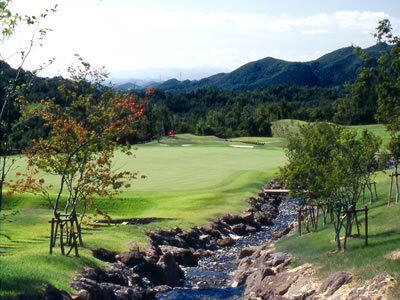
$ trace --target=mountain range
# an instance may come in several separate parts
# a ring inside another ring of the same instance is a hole
[[[176,79],[171,79],[159,84],[154,83],[152,87],[167,91],[174,93],[183,93],[196,90],[200,88],[214,87],[223,90],[250,90],[265,86],[287,83],[299,86],[303,86],[334,87],[343,85],[347,81],[351,82],[355,80],[360,67],[363,63],[363,59],[354,53],[355,47],[351,46],[336,50],[321,57],[315,60],[307,62],[292,62],[269,57],[248,63],[229,73],[221,73],[199,80],[191,80],[180,81]],[[383,43],[364,49],[369,54],[376,59],[380,57],[383,52],[390,49],[389,45]]]

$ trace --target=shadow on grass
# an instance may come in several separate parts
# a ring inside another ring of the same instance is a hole
[[[367,245],[366,247],[364,243],[357,245],[351,245],[351,240],[349,241],[350,245],[349,249],[373,248],[375,248],[384,246],[388,246],[392,245],[397,246],[394,248],[397,248],[400,243],[400,238],[399,234],[394,231],[389,231],[391,232],[387,232],[370,236],[369,235],[368,242],[368,247]],[[364,241],[365,237],[366,236],[362,235],[356,239]],[[378,239],[379,240],[375,240],[372,238],[378,238]],[[379,238],[383,238],[385,239],[381,240]]]
[[[175,220],[177,219],[169,218],[160,218],[150,217],[148,218],[130,218],[118,219],[114,219],[109,221],[107,220],[103,220],[97,221],[98,223],[107,224],[122,224],[126,225],[149,224],[155,222],[164,221]]]
[[[398,231],[390,230],[391,231],[387,231],[375,234],[369,234],[368,237],[371,238],[383,238],[388,237],[395,236],[399,237],[400,240],[399,233]]]
[[[1,288],[1,299],[31,299],[33,298],[28,298],[28,294],[32,296],[38,293],[39,291],[47,282],[43,280],[35,279],[31,277],[14,277],[12,278],[2,279],[0,284]],[[19,295],[17,297],[14,295]]]

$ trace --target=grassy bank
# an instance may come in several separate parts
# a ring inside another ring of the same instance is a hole
[[[0,242],[1,296],[8,297],[26,292],[30,293],[46,282],[52,282],[56,287],[70,291],[68,283],[76,272],[87,266],[103,266],[104,264],[91,256],[90,249],[101,247],[124,252],[129,249],[128,242],[135,241],[142,247],[147,245],[148,241],[144,233],[147,229],[175,227],[188,228],[194,225],[204,224],[214,217],[229,212],[241,212],[247,205],[245,199],[258,192],[267,179],[274,176],[278,166],[284,164],[285,158],[283,150],[271,145],[249,147],[232,147],[244,145],[239,142],[232,143],[213,137],[197,137],[190,135],[178,135],[178,136],[138,146],[135,159],[127,159],[120,153],[116,153],[115,167],[120,169],[139,170],[141,174],[146,175],[147,179],[139,179],[133,183],[131,188],[111,202],[99,199],[97,203],[99,208],[106,211],[114,218],[159,218],[146,225],[120,225],[100,227],[86,227],[84,234],[85,248],[81,250],[81,257],[62,257],[58,250],[52,255],[48,255],[49,221],[52,214],[48,204],[40,198],[28,194],[11,196],[5,199],[1,216]],[[14,167],[13,173],[23,170],[25,163],[24,159],[18,159]],[[57,186],[59,180],[51,175],[42,174],[46,181]]]
[[[283,119],[285,120],[280,120],[273,122],[272,127],[272,132],[274,137],[279,137],[283,138],[287,137],[288,133],[298,132],[299,125],[303,125],[307,122],[291,119]],[[349,128],[358,132],[362,132],[362,130],[366,129],[371,132],[375,135],[381,137],[383,142],[382,145],[382,149],[384,149],[386,144],[390,141],[390,137],[389,133],[385,130],[385,126],[381,124],[372,124],[368,125],[359,125],[343,126]]]
[[[364,231],[364,216],[361,214],[359,219],[362,224],[361,229],[361,236],[358,238],[350,238],[347,251],[336,253],[332,253],[336,248],[333,225],[320,226],[317,232],[310,233],[299,236],[297,232],[293,235],[277,243],[277,248],[281,251],[286,251],[292,253],[295,257],[295,266],[306,262],[314,264],[317,268],[317,276],[321,278],[325,278],[330,274],[337,271],[346,271],[355,275],[354,283],[370,279],[380,272],[387,272],[396,278],[397,282],[400,282],[400,260],[392,260],[384,257],[392,252],[400,248],[400,222],[398,217],[400,213],[400,204],[387,207],[389,182],[389,177],[387,173],[378,173],[377,180],[378,201],[368,205],[369,209],[369,214],[368,222],[369,228],[368,233],[369,237],[368,241],[369,245],[365,248],[364,243],[365,232]],[[398,287],[396,290],[396,299],[400,298],[400,291]]]

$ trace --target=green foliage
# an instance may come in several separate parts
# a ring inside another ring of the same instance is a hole
[[[9,9],[10,0],[0,1],[0,43],[5,42],[14,32],[16,27],[22,23],[30,27],[34,28],[30,40],[26,40],[26,45],[23,49],[18,49],[10,56],[19,55],[19,64],[16,70],[10,70],[9,66],[4,62],[0,60],[0,155],[1,159],[0,168],[0,212],[1,208],[3,195],[3,188],[8,173],[14,161],[8,162],[8,157],[16,152],[12,148],[14,145],[11,132],[14,126],[14,122],[18,117],[15,103],[21,93],[31,86],[31,82],[24,76],[28,74],[28,78],[32,79],[31,73],[24,73],[22,68],[28,58],[35,47],[42,46],[42,41],[50,29],[40,27],[43,20],[47,17],[49,13],[55,13],[57,6],[56,4],[53,9],[47,9],[38,16],[28,16],[30,15],[21,16]],[[33,73],[36,73],[44,68],[46,64],[38,67]],[[2,55],[0,53],[0,58],[4,59]],[[53,61],[49,59],[49,65]]]
[[[330,223],[319,227],[319,231],[300,236],[296,233],[289,237],[281,240],[276,244],[278,251],[289,252],[295,257],[296,264],[299,265],[306,263],[310,263],[314,265],[316,270],[315,276],[322,281],[334,272],[343,271],[350,272],[355,280],[355,284],[364,281],[372,279],[377,273],[385,272],[395,277],[396,281],[400,282],[400,260],[396,260],[388,259],[387,256],[400,248],[400,241],[399,237],[400,233],[399,219],[400,209],[400,205],[387,206],[388,192],[388,187],[390,179],[387,173],[379,172],[376,177],[377,186],[378,200],[368,205],[368,246],[364,247],[364,229],[365,221],[363,213],[358,214],[358,219],[361,224],[361,236],[358,237],[354,236],[348,242],[347,250],[344,252],[334,253],[335,248],[334,237],[335,233]],[[393,298],[397,300],[400,296],[400,290],[397,284]]]
[[[299,133],[293,133],[289,136],[286,154],[289,162],[280,170],[281,177],[294,194],[301,195],[305,189],[310,192],[314,200],[323,199],[331,199],[335,203],[340,200],[342,204],[355,204],[362,183],[369,181],[372,169],[376,166],[375,153],[379,148],[381,141],[380,137],[375,137],[365,129],[358,138],[356,132],[348,129],[327,123],[311,123],[299,126]]]
[[[379,22],[375,36],[377,39],[377,46],[386,49],[376,63],[371,55],[365,51],[357,49],[359,55],[364,58],[365,64],[361,69],[359,74],[355,83],[349,86],[349,92],[345,99],[340,102],[338,106],[338,111],[336,115],[336,120],[347,123],[359,122],[358,120],[363,113],[363,109],[367,108],[369,114],[376,112],[376,119],[380,122],[385,124],[386,128],[391,133],[391,141],[387,146],[397,160],[400,158],[399,134],[400,130],[400,120],[399,116],[400,106],[400,39],[392,34],[392,28],[389,19],[384,19]]]
[[[291,194],[303,197],[307,204],[325,205],[335,213],[335,223],[336,239],[340,250],[340,232],[343,222],[342,214],[351,206],[356,207],[363,184],[369,183],[372,177],[372,173],[376,167],[375,153],[379,148],[381,141],[380,137],[375,137],[366,130],[358,137],[356,132],[339,126],[326,123],[310,123],[299,127],[299,132],[289,136],[287,153],[288,163],[280,171],[280,175],[286,186],[291,190]]]
[[[286,186],[291,190],[294,195],[300,196],[304,196],[304,190],[308,190],[311,194],[313,199],[317,200],[323,198],[328,198],[332,192],[331,169],[335,155],[335,146],[339,133],[339,127],[335,127],[327,123],[308,123],[310,124],[300,125],[299,129],[299,133],[295,133],[289,136],[288,143],[288,147],[286,153],[289,162],[280,170],[280,176],[284,181]]]
[[[386,19],[381,21],[377,29],[378,31],[376,36],[380,42],[384,37],[387,41],[387,42],[393,45],[391,51],[386,53],[386,55],[380,58],[378,66],[374,69],[377,73],[377,79],[376,90],[378,97],[378,106],[377,118],[386,125],[387,130],[391,133],[392,137],[389,147],[396,159],[400,159],[399,142],[398,138],[400,130],[400,120],[399,116],[400,106],[400,41],[398,37],[392,35],[390,22]]]
[[[214,132],[211,126],[204,121],[202,120],[201,120],[196,124],[195,133],[196,135],[205,136],[209,136],[214,134]]]
[[[131,170],[117,171],[113,170],[112,161],[114,150],[118,147],[124,154],[133,155],[128,147],[118,146],[120,139],[131,132],[134,121],[143,116],[143,107],[137,103],[131,95],[115,93],[108,89],[99,90],[101,81],[104,74],[103,70],[93,71],[88,63],[79,58],[81,66],[77,69],[71,67],[72,89],[65,83],[59,87],[70,105],[66,109],[55,103],[55,99],[43,100],[33,108],[21,102],[21,108],[24,115],[37,117],[42,119],[45,126],[50,128],[50,138],[33,141],[32,149],[26,152],[28,163],[28,172],[16,173],[19,178],[15,181],[5,182],[8,188],[7,194],[29,192],[42,195],[54,209],[54,217],[58,217],[61,204],[60,200],[63,193],[67,191],[67,200],[62,211],[75,216],[79,208],[82,223],[87,207],[94,207],[94,200],[98,197],[111,199],[120,192],[120,188],[129,188],[128,180],[136,178],[137,173]],[[50,195],[51,185],[46,187],[44,178],[39,179],[34,176],[40,171],[58,176],[59,182],[57,196]],[[90,77],[95,78],[93,83],[87,84]],[[100,90],[100,96],[95,97]],[[76,91],[85,91],[80,93]]]

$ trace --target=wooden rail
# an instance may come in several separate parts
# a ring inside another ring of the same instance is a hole
[[[265,194],[266,193],[279,194],[287,194],[291,191],[288,189],[264,189]]]

